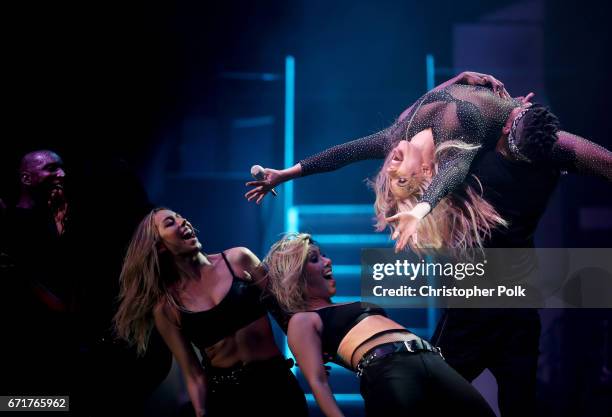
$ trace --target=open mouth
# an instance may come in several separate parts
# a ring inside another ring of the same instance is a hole
[[[329,271],[323,275],[323,278],[327,280],[332,280],[333,278],[333,274],[331,270]]]
[[[193,238],[195,237],[195,233],[194,232],[191,228],[187,228],[181,235],[181,238],[184,240],[188,240]]]

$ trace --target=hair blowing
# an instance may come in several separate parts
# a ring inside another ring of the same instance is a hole
[[[417,229],[418,243],[410,242],[410,246],[414,250],[421,248],[448,248],[456,255],[464,254],[469,248],[482,248],[484,240],[491,235],[492,230],[497,227],[507,226],[507,222],[499,215],[492,205],[481,196],[482,188],[478,191],[466,184],[463,189],[452,193],[443,198],[432,210],[429,214],[420,221]],[[394,153],[390,152],[375,179],[369,183],[375,191],[376,197],[374,206],[376,218],[375,226],[378,231],[382,231],[389,227],[391,236],[395,229],[395,225],[386,222],[385,218],[402,211],[409,211],[415,206],[431,181],[424,177],[416,177],[408,183],[408,195],[401,200],[395,197],[391,190],[391,180],[388,169]],[[464,149],[471,149],[475,146],[456,140],[451,140],[438,145],[435,150],[436,172],[439,159],[446,152]]]
[[[280,306],[289,313],[293,313],[305,310],[307,307],[306,292],[306,278],[304,272],[304,266],[307,261],[308,257],[309,246],[312,242],[311,235],[302,233],[292,233],[286,235],[272,246],[265,258],[263,263],[268,267],[269,289],[277,300]]]
[[[168,287],[172,278],[176,277],[176,270],[171,269],[170,261],[161,256],[158,250],[160,236],[154,221],[155,214],[164,208],[155,208],[141,222],[137,228],[128,247],[120,277],[119,307],[113,319],[115,331],[118,337],[125,340],[131,345],[136,345],[138,354],[142,355],[146,351],[154,323],[153,310],[160,300],[166,298],[171,304],[176,305]]]

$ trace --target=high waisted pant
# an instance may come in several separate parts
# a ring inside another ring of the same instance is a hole
[[[398,352],[379,359],[366,366],[362,375],[360,389],[365,402],[366,416],[370,417],[421,416],[447,416],[494,417],[494,413],[476,389],[447,364],[438,354],[431,352],[412,353],[408,352]]]
[[[284,417],[289,416],[304,417],[308,415],[308,409],[304,394],[284,358],[278,357],[269,360],[254,362],[243,367],[234,369],[237,378],[227,378],[227,372],[217,368],[208,369],[208,382],[207,415],[214,416],[246,416],[253,415],[271,417]]]

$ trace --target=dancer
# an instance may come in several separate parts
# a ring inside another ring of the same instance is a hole
[[[494,416],[493,412],[477,391],[444,361],[438,349],[387,317],[383,308],[367,303],[332,304],[331,298],[336,291],[331,262],[306,233],[287,236],[273,245],[264,262],[268,268],[270,289],[282,307],[292,315],[288,329],[288,343],[322,411],[328,416],[341,416],[342,412],[335,401],[328,383],[324,368],[323,356],[350,370],[356,371],[361,381],[361,389],[367,416],[402,416],[410,414],[440,416],[454,414],[477,416]]]
[[[490,129],[492,137],[498,136],[496,141],[486,139],[487,146],[466,150],[479,153],[470,164],[470,170],[465,182],[441,199],[431,212],[419,222],[417,230],[418,241],[409,241],[414,246],[448,247],[458,252],[471,247],[533,247],[533,236],[562,170],[590,174],[612,179],[612,154],[603,148],[575,135],[560,130],[557,118],[542,106],[530,105],[531,94],[516,101],[504,123],[494,123],[501,128],[497,133]],[[442,348],[449,364],[470,382],[488,367],[497,379],[499,406],[503,416],[535,414],[535,393],[540,327],[537,310],[453,310],[446,311],[439,324],[433,340]],[[388,225],[394,228],[393,220],[407,215],[391,217],[399,212],[410,212],[416,205],[434,174],[445,151],[441,146],[436,150],[432,143],[433,129],[420,131],[410,142],[398,140],[398,145],[393,147],[393,126],[383,132],[335,147],[302,161],[293,168],[282,171],[268,170],[267,177],[273,187],[293,175],[299,176],[304,166],[306,174],[336,169],[354,161],[371,158],[387,158],[375,181],[377,225],[381,231]],[[267,189],[267,182],[251,182],[256,187],[246,195],[262,199]],[[469,104],[457,104],[463,108],[464,124],[469,127]],[[413,107],[401,115],[396,127],[412,113]],[[446,166],[451,173],[457,174],[451,157]]]
[[[158,329],[181,367],[189,395],[197,415],[238,415],[248,413],[276,416],[308,414],[304,395],[290,370],[291,364],[282,357],[274,341],[271,326],[261,299],[261,291],[258,285],[265,276],[257,257],[246,248],[233,248],[219,254],[205,254],[192,226],[187,220],[171,210],[159,208],[154,210],[142,220],[130,244],[121,275],[120,305],[115,320],[117,335],[136,345],[141,353],[147,349],[149,335],[153,326]],[[196,344],[203,358],[200,364],[191,343]]]
[[[612,178],[612,159],[610,152],[584,139],[566,132],[558,132],[558,125],[541,134],[525,128],[526,120],[545,120],[550,114],[539,106],[531,106],[530,95],[520,100],[497,94],[484,87],[446,83],[425,95],[403,113],[394,125],[373,135],[334,147],[301,161],[293,167],[281,171],[265,170],[266,180],[246,183],[254,188],[246,193],[247,199],[259,202],[271,188],[289,179],[338,169],[350,163],[367,159],[386,159],[375,183],[377,198],[375,206],[379,231],[390,225],[397,251],[404,249],[409,242],[416,247],[416,239],[410,241],[417,231],[423,246],[446,247],[464,249],[482,245],[483,240],[496,228],[507,224],[489,203],[480,196],[480,192],[464,182],[476,157],[487,150],[500,148],[500,153],[508,158],[535,164],[553,164],[557,169],[586,171]],[[437,227],[445,217],[433,215],[422,221],[449,194],[452,198],[439,212],[446,213],[449,206],[455,213],[446,219],[454,223],[453,236],[442,236]],[[436,158],[426,158],[435,148]],[[469,221],[453,222],[464,218]]]

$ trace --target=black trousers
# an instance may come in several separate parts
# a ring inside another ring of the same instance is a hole
[[[422,416],[447,416],[494,417],[494,413],[474,387],[447,364],[438,354],[431,352],[410,353],[400,352],[383,357],[367,366],[361,378],[360,390],[365,402],[366,417]]]
[[[498,386],[498,404],[502,417],[529,417],[537,415],[536,400],[536,376],[539,351],[540,323],[538,310],[530,309],[448,309],[442,317],[431,341],[441,348],[447,362],[467,380],[472,381],[485,369],[489,369],[496,378]]]
[[[309,415],[305,396],[297,380],[284,359],[280,357],[269,360],[256,362],[240,369],[235,380],[223,378],[224,371],[216,372],[215,368],[207,370],[209,382],[207,404],[207,414],[212,417],[250,415],[278,417],[294,416],[300,417]]]

